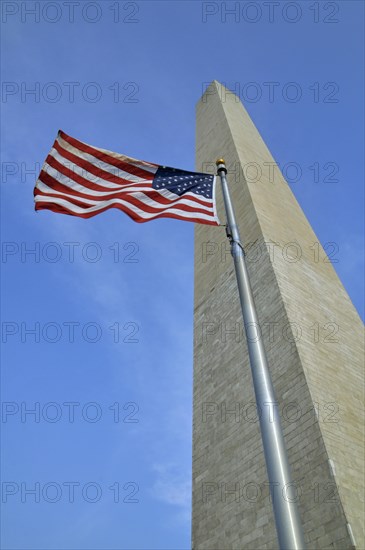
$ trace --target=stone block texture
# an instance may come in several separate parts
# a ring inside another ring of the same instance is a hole
[[[275,161],[239,99],[215,80],[197,104],[196,153],[196,170],[215,173],[215,160],[224,156],[228,170],[228,180],[247,257],[247,263],[260,323],[251,337],[263,337],[274,386],[306,540],[309,549],[364,549],[364,405],[363,324],[319,241],[280,171],[268,169]],[[278,546],[251,375],[234,269],[224,227],[195,225],[193,490],[192,545],[194,550],[276,549]],[[225,219],[219,180],[217,186],[218,213],[223,224]],[[258,166],[262,168],[260,177],[254,177]]]

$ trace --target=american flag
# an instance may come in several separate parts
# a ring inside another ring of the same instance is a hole
[[[221,225],[216,213],[215,194],[215,176],[203,173],[189,172],[134,159],[106,150],[94,147],[68,136],[60,130],[37,180],[34,191],[36,210],[48,209],[60,213],[86,218],[94,216],[110,208],[120,209],[137,222],[145,222],[153,219],[167,217],[204,224]]]

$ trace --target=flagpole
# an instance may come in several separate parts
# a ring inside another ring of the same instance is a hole
[[[296,487],[292,481],[279,414],[276,410],[277,404],[262,340],[259,334],[254,338],[248,337],[250,326],[258,330],[259,324],[245,260],[245,255],[241,242],[232,202],[230,196],[226,176],[227,170],[223,159],[216,160],[218,175],[220,176],[227,219],[227,235],[230,241],[232,254],[234,261],[237,281],[246,335],[257,406],[260,421],[261,433],[272,501],[279,544],[281,550],[301,550],[305,549],[304,537],[296,501],[298,497]]]

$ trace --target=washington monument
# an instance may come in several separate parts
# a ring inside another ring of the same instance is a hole
[[[193,488],[192,545],[194,550],[216,550],[277,549],[278,544],[260,430],[259,415],[263,413],[256,407],[246,339],[263,339],[277,401],[271,414],[280,414],[293,482],[290,492],[283,489],[280,499],[296,498],[307,549],[364,549],[364,396],[363,325],[334,268],[255,126],[238,98],[218,82],[213,81],[197,104],[196,167],[198,171],[216,173],[215,160],[224,157],[228,171],[227,177],[240,231],[259,321],[259,325],[244,330],[233,263],[224,227],[195,224]],[[218,214],[222,223],[226,222],[220,187],[217,181]]]

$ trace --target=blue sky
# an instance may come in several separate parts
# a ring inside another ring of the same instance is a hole
[[[193,260],[193,224],[170,219],[138,225],[117,210],[86,220],[32,210],[35,174],[47,155],[59,128],[82,141],[144,160],[194,170],[195,106],[207,83],[216,78],[238,93],[279,165],[300,166],[301,178],[289,183],[322,244],[336,243],[336,269],[355,306],[363,318],[363,47],[363,2],[284,2],[277,6],[261,2],[81,2],[73,4],[61,2],[2,2],[2,186],[3,296],[2,427],[4,448],[2,458],[3,501],[2,546],[8,549],[181,549],[190,548],[192,381]],[[268,83],[274,83],[274,97],[270,97]],[[298,90],[298,101],[291,101],[293,92]]]

